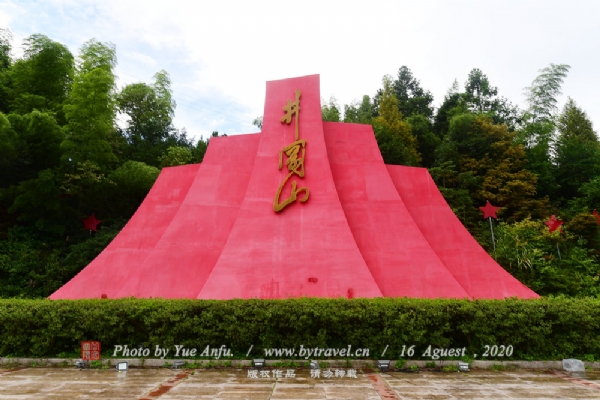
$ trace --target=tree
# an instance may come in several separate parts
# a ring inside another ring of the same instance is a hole
[[[593,210],[600,212],[600,176],[596,176],[595,178],[581,185],[578,191],[580,197],[573,199],[570,203],[570,207],[577,212],[589,212]]]
[[[567,201],[575,197],[578,190],[585,183],[600,175],[600,146],[591,122],[584,111],[579,108],[573,100],[569,98],[562,112],[558,118],[557,125],[559,134],[556,145],[556,178],[558,185],[558,195],[562,202]]]
[[[38,172],[42,170],[59,166],[61,153],[60,146],[64,138],[64,134],[53,115],[36,110],[28,114],[23,115],[11,114],[8,117],[9,121],[17,136],[17,145],[16,154],[18,158],[18,164],[17,166],[19,170],[16,174],[19,180],[26,179],[30,179],[36,176]]]
[[[381,93],[379,105],[379,116],[373,120],[373,126],[378,144],[385,163],[392,164],[410,165],[415,166],[419,164],[421,160],[417,150],[417,142],[411,131],[410,125],[406,122],[402,120],[402,115],[398,109],[398,102],[393,91],[393,83],[390,76],[384,76],[383,81],[383,89]]]
[[[428,168],[433,166],[435,158],[434,156],[436,148],[438,147],[442,140],[434,134],[432,123],[424,115],[418,114],[414,114],[406,119],[407,123],[410,125],[412,133],[417,140],[418,147],[418,151],[422,158],[422,165]]]
[[[171,146],[188,146],[185,138],[178,136],[176,129],[172,126],[172,120],[176,104],[172,99],[171,82],[167,72],[162,70],[154,75],[155,82],[152,86],[142,83],[131,84],[126,86],[117,97],[119,111],[128,116],[127,126],[123,132],[129,145],[128,150],[128,155],[131,159],[141,161],[149,165],[158,166],[158,157],[162,154]]]
[[[117,162],[117,158],[113,150],[117,145],[118,140],[114,124],[115,110],[114,92],[115,88],[115,78],[113,69],[116,64],[116,51],[113,44],[104,44],[92,39],[84,44],[79,52],[81,61],[71,91],[64,107],[66,118],[68,122],[65,128],[66,138],[62,145],[63,154],[62,163],[73,171],[77,164],[88,160],[105,169]]]
[[[173,146],[168,148],[166,152],[159,159],[161,167],[168,167],[182,165],[190,163],[192,160],[192,153],[190,149],[185,147]]]
[[[555,117],[557,97],[561,92],[561,85],[570,67],[563,64],[558,65],[552,64],[548,67],[540,70],[541,74],[535,78],[531,86],[525,89],[527,98],[528,108],[523,117],[523,124],[518,133],[517,141],[525,146],[527,159],[525,167],[529,170],[538,175],[538,197],[548,196],[553,201],[558,194],[558,187],[555,174],[555,166],[553,161],[554,135],[556,127],[556,117]]]
[[[419,114],[429,118],[433,116],[433,109],[432,105],[433,100],[433,96],[430,91],[425,91],[420,85],[420,81],[415,78],[408,67],[402,66],[399,70],[396,80],[393,83],[393,90],[398,102],[398,109],[405,117],[409,117],[415,114]]]
[[[36,228],[39,231],[57,235],[61,235],[65,232],[66,226],[66,214],[61,202],[60,177],[55,174],[52,170],[48,169],[39,172],[37,178],[19,182],[17,196],[13,204],[9,210],[12,213],[18,213],[18,220]]]
[[[117,216],[123,218],[128,218],[132,215],[142,202],[150,190],[160,173],[159,169],[140,162],[130,160],[126,162],[118,168],[109,174],[108,178],[113,185],[105,185],[106,189],[110,191],[113,198],[119,198],[120,202],[110,202],[111,208],[108,215]]]
[[[462,94],[452,90],[449,90],[444,99],[444,101],[438,110],[434,118],[433,131],[440,139],[444,137],[448,131],[450,125],[450,121],[454,115],[461,114],[469,111]],[[458,89],[457,85],[455,89]]]
[[[17,146],[17,137],[8,119],[4,114],[0,112],[0,187],[8,186],[9,183],[14,183],[14,174],[15,170],[13,166],[17,157],[16,152]]]
[[[526,95],[529,106],[528,110],[531,117],[534,121],[541,119],[551,119],[557,109],[556,105],[557,101],[557,97],[561,94],[561,85],[571,66],[564,64],[550,64],[550,66],[539,71],[541,74],[536,77],[530,87],[525,88]]]
[[[344,105],[344,122],[348,123],[352,123],[371,124],[374,116],[374,107],[369,96],[365,94],[361,102],[355,102],[349,105]]]
[[[463,95],[464,100],[469,109],[473,112],[481,114],[485,114],[492,118],[493,123],[498,124],[506,124],[509,128],[509,130],[514,131],[521,121],[520,113],[519,109],[503,97],[497,97],[498,93],[497,87],[491,86],[487,77],[481,70],[475,68],[469,73],[467,81],[465,83],[465,91]]]
[[[11,70],[11,76],[15,91],[12,109],[16,112],[22,114],[28,113],[36,109],[42,111],[47,110],[57,112],[59,121],[64,122],[62,114],[62,104],[67,99],[70,87],[73,81],[74,58],[67,47],[40,34],[34,34],[24,40],[24,54],[22,59],[16,61]]]
[[[12,63],[11,54],[12,47],[11,42],[13,38],[12,34],[9,30],[0,28],[0,112],[7,114],[10,110],[9,103],[10,105],[11,88],[12,84],[10,76],[10,68]]]
[[[487,200],[502,207],[500,215],[509,220],[516,220],[530,215],[539,216],[547,206],[544,201],[535,199],[536,185],[537,178],[534,174],[524,169],[525,155],[523,146],[514,142],[515,133],[510,133],[505,125],[493,124],[489,117],[467,113],[453,116],[448,134],[436,153],[438,165],[455,166],[454,173],[445,173],[445,187],[452,187],[457,190],[467,189],[473,202],[473,209]]]
[[[497,95],[498,91],[497,87],[491,86],[487,77],[481,70],[476,68],[471,70],[465,83],[465,99],[473,112],[482,113],[487,112],[492,110],[493,100],[496,95]]]
[[[322,112],[322,117],[323,121],[332,122],[340,122],[341,118],[340,117],[340,107],[335,97],[331,95],[329,102],[323,101],[321,106]]]

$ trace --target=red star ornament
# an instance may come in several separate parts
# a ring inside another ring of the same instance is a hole
[[[97,227],[101,222],[101,220],[96,219],[96,218],[93,212],[88,218],[82,220],[84,224],[86,230],[90,230],[97,231]]]
[[[490,217],[497,219],[496,211],[497,213],[497,211],[500,207],[493,206],[487,199],[486,201],[486,205],[482,207],[478,207],[484,214],[483,218],[486,219]]]
[[[594,210],[593,213],[593,214],[596,218],[599,225],[600,223],[600,214],[596,212],[598,211]]]
[[[555,215],[552,215],[548,221],[544,222],[548,227],[549,228],[549,232],[553,232],[559,228],[563,223],[563,221],[560,221],[555,218]]]

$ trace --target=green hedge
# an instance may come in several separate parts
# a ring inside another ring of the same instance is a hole
[[[260,356],[264,347],[300,347],[344,348],[349,346],[371,349],[371,358],[378,358],[385,347],[389,345],[385,358],[397,359],[403,346],[415,345],[415,354],[411,359],[419,359],[429,344],[435,347],[468,348],[466,355],[481,354],[485,345],[513,345],[512,359],[558,359],[571,357],[600,359],[600,299],[553,298],[536,300],[483,300],[363,299],[313,299],[213,301],[146,299],[56,301],[44,300],[0,300],[0,356],[52,357],[76,354],[81,340],[98,340],[102,342],[104,356],[111,355],[115,345],[136,346],[142,342],[153,351],[156,345],[173,349],[175,345],[200,349],[226,345],[236,357],[244,358],[250,346],[254,346],[250,356]]]

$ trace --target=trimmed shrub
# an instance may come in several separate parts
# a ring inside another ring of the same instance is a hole
[[[557,359],[590,355],[600,359],[600,299],[589,298],[577,299],[559,297],[535,300],[434,300],[401,298],[355,299],[322,299],[310,298],[279,300],[230,300],[226,301],[145,299],[55,301],[45,300],[0,300],[0,356],[52,357],[61,354],[77,354],[82,340],[98,340],[102,342],[103,356],[111,356],[115,345],[129,345],[137,348],[141,342],[153,352],[156,346],[173,349],[175,345],[196,348],[227,346],[235,357],[245,358],[249,347],[254,346],[250,356],[263,355],[264,348],[347,348],[370,348],[370,358],[377,358],[388,344],[386,358],[399,359],[403,346],[414,346],[414,356],[405,358],[419,359],[430,344],[434,348],[467,348],[465,355],[479,354],[480,360],[486,345],[513,345],[513,356],[497,359]]]

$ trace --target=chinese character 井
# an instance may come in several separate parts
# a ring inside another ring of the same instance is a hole
[[[297,117],[296,118],[295,135],[296,140],[298,140],[298,126],[299,112],[300,108],[299,101],[301,94],[301,90],[296,90],[295,95],[296,93],[296,99],[293,103],[291,100],[288,100],[286,105],[283,108],[286,114],[279,120],[282,122],[284,122],[289,125],[293,116]]]

